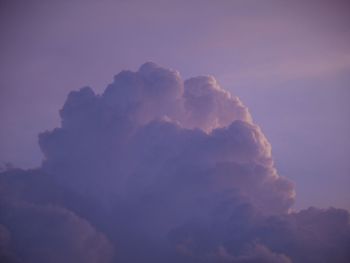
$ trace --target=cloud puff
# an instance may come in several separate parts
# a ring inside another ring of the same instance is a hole
[[[93,263],[102,262],[110,262],[113,254],[113,250],[112,246],[102,234],[95,231],[88,222],[76,216],[74,213],[63,208],[48,206],[41,206],[29,204],[15,204],[17,205],[1,207],[4,212],[1,218],[1,222],[7,230],[6,234],[11,237],[5,237],[8,241],[6,252],[14,253],[18,262],[54,262],[89,262]]]
[[[199,127],[207,131],[211,131],[213,129],[226,126],[230,124],[235,120],[241,120],[251,122],[251,118],[246,107],[241,103],[239,99],[223,89],[219,85],[213,76],[202,76],[200,77],[192,78],[185,81],[184,85],[185,89],[183,96],[184,104],[186,112],[185,122],[189,128]]]
[[[198,260],[198,262],[322,262],[347,262],[350,257],[350,241],[349,214],[346,210],[331,208],[326,210],[311,208],[295,213],[267,216],[263,216],[247,206],[237,206],[228,217],[215,216],[210,223],[205,224],[201,221],[196,221],[173,230],[170,234],[171,239],[177,247],[180,253]]]
[[[84,214],[84,208],[85,200],[61,187],[57,187],[43,171],[37,170],[24,171],[19,169],[13,169],[2,173],[0,177],[0,208],[1,212],[0,217],[0,256],[1,262],[33,262],[38,263],[50,262],[54,263],[59,262],[112,262],[114,248],[105,235],[98,231],[85,219],[76,214]],[[76,210],[74,213],[70,208]]]
[[[114,262],[323,262],[346,262],[349,258],[349,215],[347,211],[334,209],[326,210],[310,209],[296,213],[291,213],[295,195],[293,183],[278,175],[274,166],[270,145],[261,130],[253,121],[248,110],[237,97],[222,89],[213,76],[196,77],[183,81],[177,71],[161,67],[153,63],[144,63],[137,72],[124,71],[115,76],[113,81],[102,94],[96,94],[89,86],[70,93],[60,113],[62,120],[61,127],[40,134],[39,143],[45,157],[41,168],[33,171],[12,170],[4,172],[0,178],[2,199],[12,205],[4,205],[5,216],[1,217],[4,226],[0,230],[4,243],[0,251],[5,251],[4,257],[18,259],[36,254],[36,261],[55,262],[50,257],[59,251],[75,261],[94,262],[108,262],[114,249]],[[23,238],[32,237],[39,242],[23,249]],[[38,244],[49,238],[45,253]],[[28,225],[37,230],[26,235]],[[68,235],[60,235],[56,230],[69,231]],[[63,250],[53,250],[56,243]],[[54,223],[55,229],[47,228]]]

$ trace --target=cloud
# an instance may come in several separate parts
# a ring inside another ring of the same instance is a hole
[[[70,93],[64,106],[60,112],[62,119],[62,127],[40,135],[39,142],[45,156],[43,169],[53,174],[57,180],[78,191],[85,191],[92,194],[97,191],[96,195],[107,194],[122,194],[115,189],[138,185],[137,179],[144,181],[148,179],[152,185],[164,179],[157,180],[157,173],[162,173],[162,177],[179,179],[178,172],[169,169],[175,165],[177,170],[182,168],[184,176],[190,177],[197,173],[213,173],[225,164],[226,170],[241,169],[236,176],[228,176],[220,181],[234,180],[240,176],[249,181],[248,177],[257,176],[252,182],[259,182],[259,189],[269,184],[282,184],[289,185],[286,190],[287,196],[279,199],[292,203],[293,188],[285,179],[277,176],[272,160],[270,146],[260,129],[252,123],[249,112],[239,99],[221,88],[213,77],[196,77],[183,82],[178,72],[162,68],[152,63],[146,63],[136,72],[124,71],[118,74],[102,95],[95,95],[91,89],[86,87],[77,92]],[[232,189],[243,190],[238,179],[236,184],[231,184]],[[99,174],[100,181],[95,175]],[[276,186],[276,193],[280,190]],[[248,194],[248,189],[243,194]],[[176,162],[171,161],[176,158]]]
[[[42,206],[26,204],[17,205],[2,207],[2,210],[6,211],[1,217],[1,222],[10,234],[9,246],[20,262],[111,262],[113,251],[112,246],[102,234],[95,231],[88,222],[76,216],[74,213],[63,208],[47,206]]]
[[[183,81],[178,72],[149,62],[142,65],[137,72],[123,71],[114,77],[113,81],[102,94],[96,94],[89,86],[70,93],[60,113],[62,121],[61,127],[39,134],[39,144],[45,157],[40,169],[27,171],[14,169],[3,172],[0,178],[0,194],[5,203],[3,210],[7,213],[0,218],[2,238],[6,241],[0,251],[19,259],[27,257],[37,261],[53,262],[57,252],[66,255],[65,261],[104,262],[231,262],[319,262],[324,259],[334,262],[346,262],[349,257],[347,253],[349,241],[349,215],[347,211],[334,209],[322,210],[314,208],[296,213],[291,211],[295,196],[294,185],[286,178],[279,176],[274,166],[270,145],[261,130],[253,121],[248,110],[237,97],[224,90],[212,76],[202,76]],[[38,242],[24,248],[24,238],[32,238]],[[54,250],[56,244],[61,250]]]
[[[171,231],[171,239],[177,246],[179,252],[193,258],[202,259],[198,262],[220,262],[218,258],[222,258],[222,262],[347,262],[350,256],[349,251],[350,232],[349,225],[349,214],[346,210],[331,208],[326,210],[311,208],[294,213],[269,216],[261,216],[249,207],[241,206],[233,210],[230,216],[224,219],[216,216],[210,224],[203,224],[200,220]]]
[[[0,256],[1,262],[53,262],[106,262],[112,262],[114,248],[105,235],[98,231],[85,219],[76,214],[84,212],[84,201],[63,188],[55,186],[47,176],[42,171],[34,170],[23,171],[18,169],[14,169],[3,173],[0,179],[1,189],[0,194],[1,198],[0,205],[1,214],[0,219]],[[76,208],[74,212],[67,208]]]

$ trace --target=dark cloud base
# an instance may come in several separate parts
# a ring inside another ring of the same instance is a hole
[[[124,71],[115,76],[114,80],[101,95],[95,94],[89,86],[70,93],[60,113],[62,121],[61,127],[39,134],[39,143],[45,158],[40,168],[33,170],[8,169],[0,174],[0,262],[46,263],[51,262],[199,262],[350,262],[350,232],[348,211],[334,208],[326,209],[311,208],[297,212],[291,210],[295,196],[293,183],[278,175],[273,162],[270,145],[258,126],[254,124],[248,110],[238,98],[221,88],[212,76],[198,77],[183,81],[178,72],[161,67],[153,63],[146,63],[136,72]]]

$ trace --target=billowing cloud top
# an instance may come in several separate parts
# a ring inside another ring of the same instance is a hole
[[[350,241],[349,216],[348,211],[335,209],[323,210],[313,208],[297,213],[290,213],[294,198],[294,186],[290,181],[278,175],[274,167],[270,145],[258,126],[254,124],[248,110],[239,99],[223,89],[212,76],[200,76],[183,81],[177,71],[164,68],[150,62],[143,64],[137,72],[124,71],[115,76],[113,81],[100,96],[88,87],[70,93],[60,113],[62,120],[61,127],[39,134],[39,144],[45,156],[41,169],[33,171],[10,170],[0,176],[3,214],[0,218],[1,256],[9,262],[138,262],[348,262]]]

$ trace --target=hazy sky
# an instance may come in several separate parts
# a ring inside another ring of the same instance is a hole
[[[124,69],[135,70],[146,61],[153,61],[161,65],[179,70],[183,78],[200,75],[213,74],[222,86],[241,98],[272,144],[273,153],[279,173],[295,182],[297,194],[296,208],[303,208],[311,205],[326,207],[331,205],[350,209],[350,164],[349,160],[350,152],[350,105],[350,4],[342,1],[122,1],[0,1],[1,57],[0,64],[0,162],[11,162],[16,166],[24,168],[38,166],[42,158],[37,142],[37,133],[59,126],[58,111],[62,106],[69,91],[89,85],[97,92],[101,92],[117,73]]]

